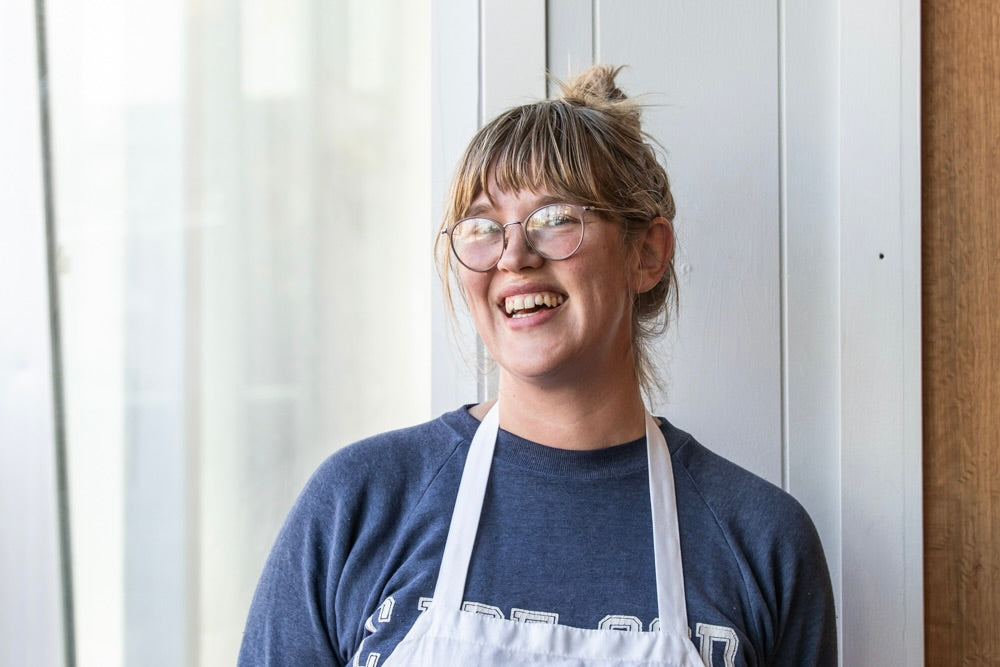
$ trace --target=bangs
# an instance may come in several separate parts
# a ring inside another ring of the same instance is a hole
[[[587,205],[605,204],[599,185],[603,169],[598,168],[601,161],[595,159],[608,144],[599,140],[599,129],[586,122],[591,110],[573,106],[561,99],[514,108],[506,112],[480,131],[473,139],[456,175],[453,197],[453,221],[464,216],[473,201],[483,193],[493,202],[492,192],[496,190],[511,192],[525,190],[569,197],[576,203]]]

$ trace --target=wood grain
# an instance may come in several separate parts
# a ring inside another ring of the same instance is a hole
[[[1000,665],[1000,3],[995,0],[924,0],[922,4],[922,212],[924,443],[925,632],[926,665]]]

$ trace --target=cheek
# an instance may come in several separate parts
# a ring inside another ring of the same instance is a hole
[[[597,288],[594,297],[596,302],[594,307],[615,322],[625,319],[630,319],[631,315],[632,299],[631,295],[634,290],[633,277],[622,263],[609,262],[591,276],[592,283]],[[624,257],[616,257],[616,260],[624,261]]]
[[[587,274],[582,278],[590,280],[602,288],[603,295],[609,299],[617,299],[620,294],[626,293],[633,288],[634,272],[630,270],[629,259],[621,247],[611,245],[606,248],[604,253],[595,258],[595,261],[588,263]]]
[[[459,280],[467,307],[474,313],[488,305],[489,274],[476,273],[463,268],[459,272]]]

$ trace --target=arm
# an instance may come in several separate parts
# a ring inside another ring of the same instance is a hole
[[[789,517],[786,532],[777,550],[777,561],[779,569],[775,583],[775,636],[767,661],[767,665],[792,667],[820,665],[826,667],[836,667],[838,663],[838,648],[835,605],[830,578],[820,539],[811,521],[802,508],[796,504],[795,510]]]
[[[347,547],[343,528],[347,513],[343,502],[336,495],[337,480],[329,460],[313,476],[294,505],[267,560],[252,602],[244,633],[238,664],[242,666],[343,665],[345,661],[338,654],[332,595],[343,567]]]

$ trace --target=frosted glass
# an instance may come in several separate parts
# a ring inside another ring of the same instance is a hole
[[[434,220],[430,220],[430,8],[428,0],[402,3],[252,0],[241,2],[46,2],[67,429],[77,665],[233,665],[254,585],[282,520],[310,472],[332,451],[367,434],[428,419],[430,415],[430,324]]]

